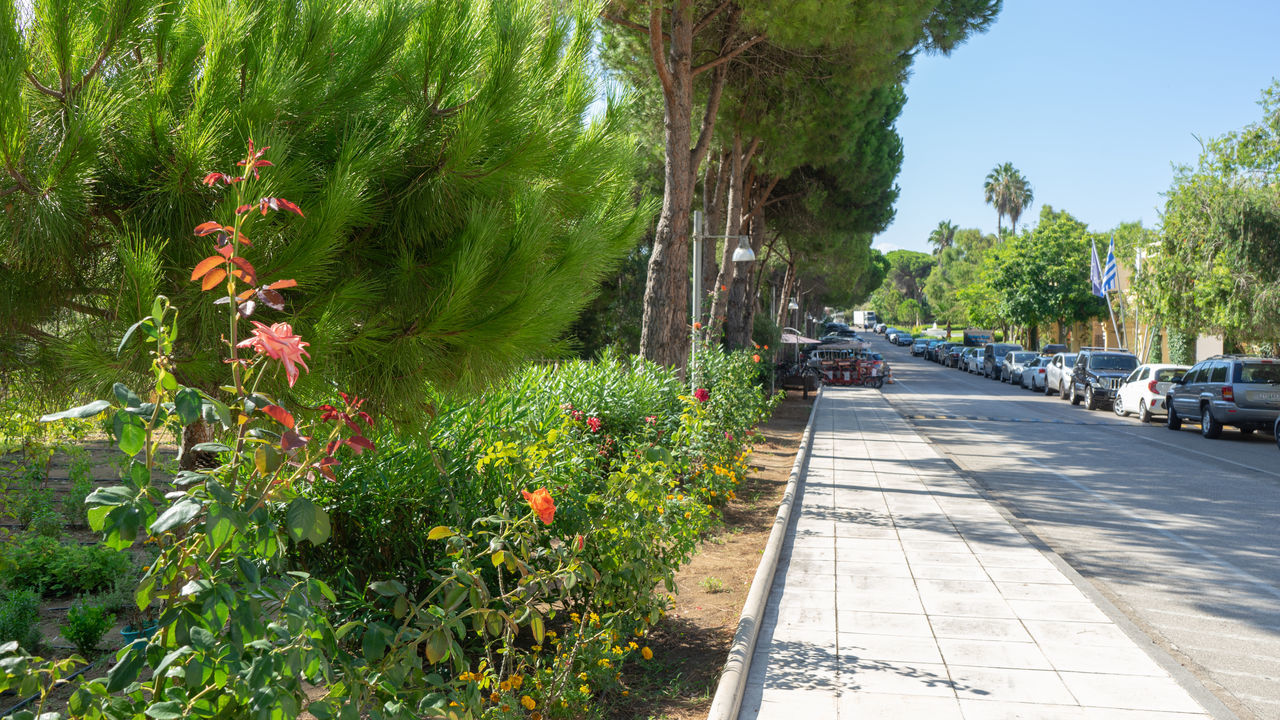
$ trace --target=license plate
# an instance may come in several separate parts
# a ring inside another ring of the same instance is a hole
[[[1260,401],[1273,403],[1280,402],[1280,392],[1259,392],[1254,394]]]

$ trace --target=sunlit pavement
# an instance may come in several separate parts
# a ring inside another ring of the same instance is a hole
[[[1160,422],[1146,425],[1103,409],[1091,412],[1063,401],[927,362],[877,338],[873,347],[889,356],[898,382],[883,391],[895,410],[911,419],[911,427],[966,472],[967,476],[1028,524],[1031,530],[1107,596],[1157,644],[1169,651],[1242,718],[1280,719],[1280,452],[1268,432],[1245,436],[1229,427],[1216,441],[1200,437],[1196,423],[1172,432]]]
[[[1209,718],[1204,706],[1220,707],[1193,679],[1132,626],[1108,615],[1099,596],[1055,557],[1045,554],[905,421],[878,390],[828,388],[817,410],[811,456],[749,674],[740,716],[742,720],[826,718],[964,720],[1000,718],[1154,720]]]

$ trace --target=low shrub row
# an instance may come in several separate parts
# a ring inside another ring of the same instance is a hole
[[[30,589],[48,597],[63,597],[98,592],[112,587],[117,578],[128,575],[132,564],[128,553],[99,545],[87,545],[34,534],[25,534],[0,547],[0,584],[11,589]]]

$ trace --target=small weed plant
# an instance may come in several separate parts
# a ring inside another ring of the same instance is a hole
[[[65,621],[60,628],[60,634],[74,645],[78,653],[86,657],[92,657],[99,648],[102,639],[115,623],[115,616],[102,606],[77,603],[69,610]]]

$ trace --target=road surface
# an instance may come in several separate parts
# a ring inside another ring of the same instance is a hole
[[[1161,423],[1146,425],[1104,409],[1096,411],[923,360],[875,335],[871,345],[891,362],[896,384],[884,386],[885,397],[930,441],[1126,614],[1139,628],[1170,653],[1243,720],[1280,719],[1280,451],[1269,433],[1246,437],[1229,427],[1218,440],[1203,439],[1194,423],[1172,432]]]

